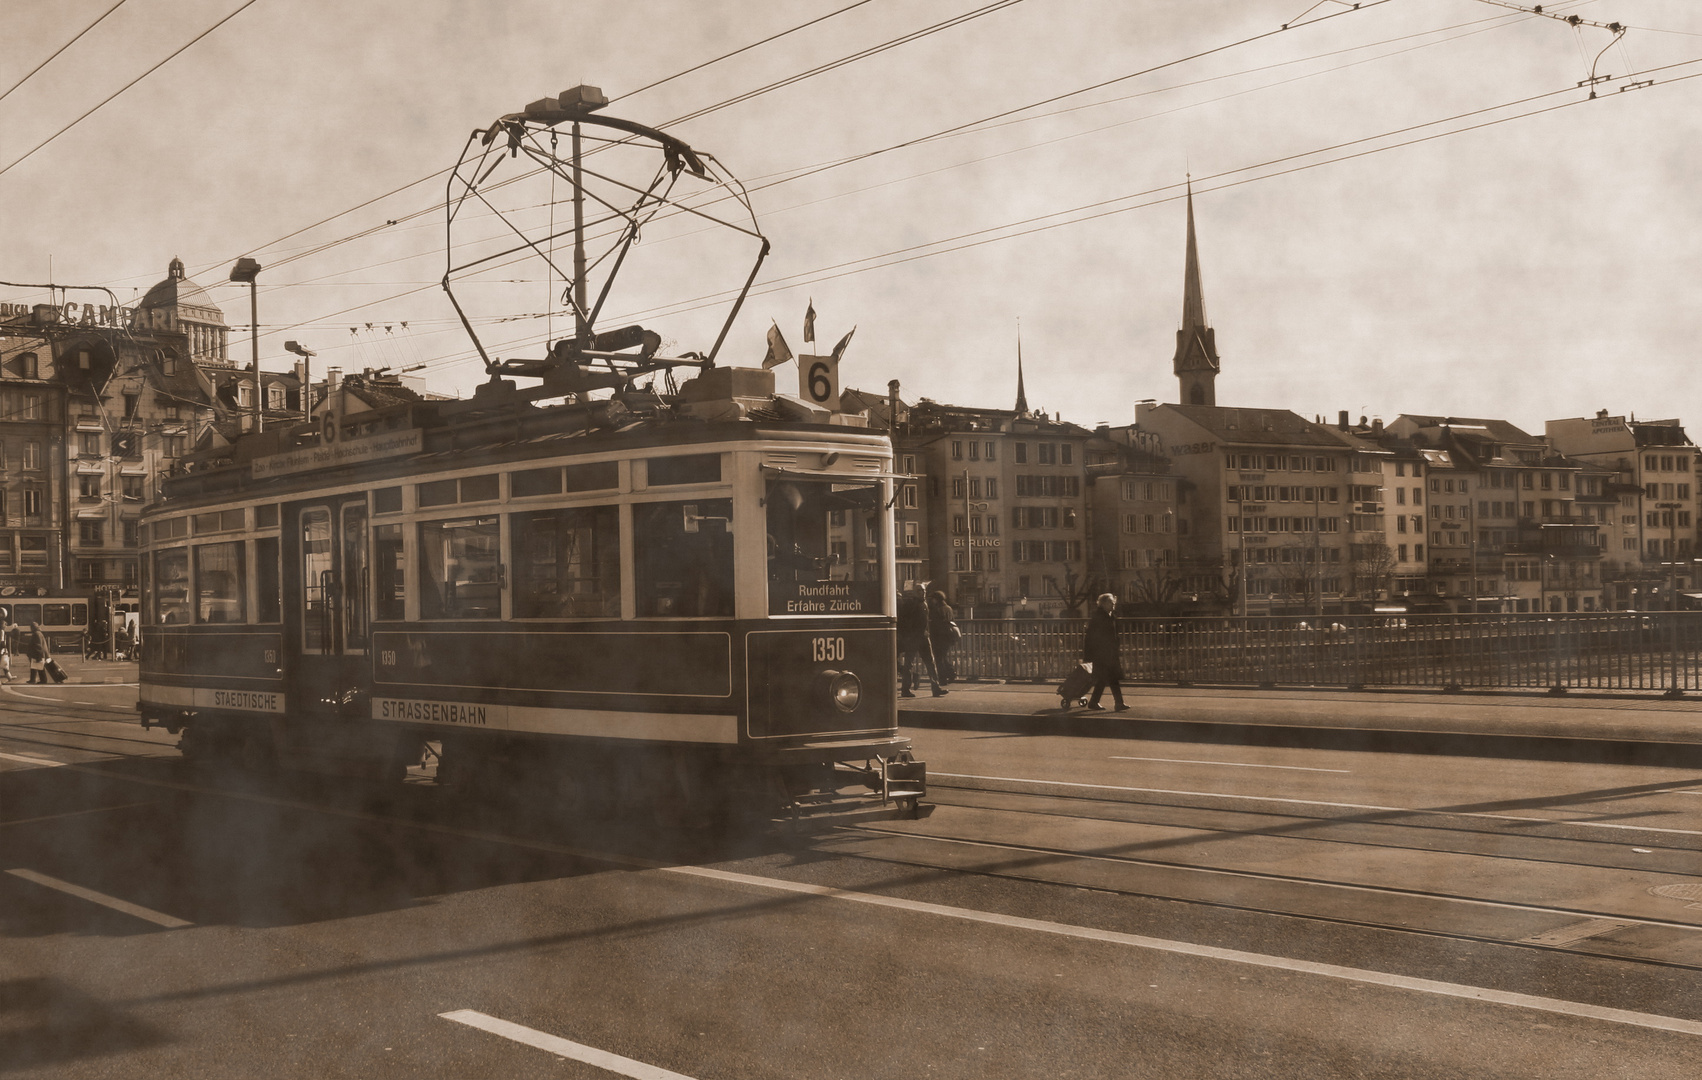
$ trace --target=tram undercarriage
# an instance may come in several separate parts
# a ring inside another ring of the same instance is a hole
[[[438,732],[325,722],[300,725],[284,719],[203,714],[143,717],[143,727],[158,726],[181,736],[178,747],[186,763],[197,769],[262,777],[286,770],[344,776],[383,785],[408,784],[443,788],[483,802],[537,800],[564,821],[639,821],[670,831],[713,829],[738,821],[787,820],[876,805],[902,817],[917,817],[925,791],[926,767],[902,741],[877,748],[847,747],[847,757],[824,762],[818,754],[788,762],[784,751],[756,759],[715,748],[623,744],[613,741],[507,739],[497,736],[440,736]]]

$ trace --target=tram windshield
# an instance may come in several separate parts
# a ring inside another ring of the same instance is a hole
[[[770,614],[879,614],[885,590],[880,561],[882,487],[877,482],[843,482],[775,478],[767,485],[766,512]]]

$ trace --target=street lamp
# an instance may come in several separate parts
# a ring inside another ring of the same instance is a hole
[[[301,346],[298,342],[291,340],[284,343],[285,350],[303,358],[303,376],[301,390],[301,401],[304,418],[311,420],[312,397],[311,384],[311,359],[316,353]]]
[[[230,281],[249,284],[251,299],[251,341],[253,362],[255,399],[254,406],[255,430],[257,434],[263,430],[262,389],[259,361],[257,309],[257,276],[263,267],[252,257],[241,257],[233,266],[229,277]]]

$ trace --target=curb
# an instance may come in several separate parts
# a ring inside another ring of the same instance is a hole
[[[1071,713],[1016,715],[1005,713],[909,711],[899,710],[899,725],[915,729],[992,730],[1028,735],[1059,734],[1077,737],[1152,740],[1411,754],[1702,768],[1702,741],[1651,740],[1568,735],[1329,725],[1322,726],[1201,719],[1174,720]]]

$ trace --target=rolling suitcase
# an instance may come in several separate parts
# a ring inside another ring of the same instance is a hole
[[[46,671],[56,685],[65,682],[67,678],[66,674],[56,661],[50,658],[46,661],[44,666]]]
[[[1058,690],[1061,701],[1061,707],[1066,709],[1072,706],[1083,702],[1093,683],[1093,676],[1090,666],[1084,662],[1079,664],[1065,677]]]

